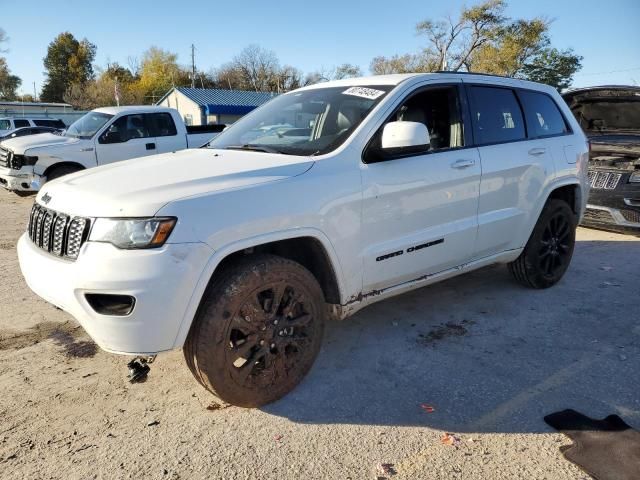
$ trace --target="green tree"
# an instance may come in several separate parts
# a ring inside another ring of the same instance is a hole
[[[84,84],[94,77],[92,63],[95,57],[96,47],[86,39],[79,41],[69,32],[65,32],[58,35],[48,46],[47,54],[43,61],[47,77],[43,86],[41,100],[58,102],[63,100],[64,93],[73,84]]]
[[[189,73],[178,65],[177,60],[177,54],[153,46],[143,53],[142,59],[139,70],[139,77],[136,87],[146,99],[148,103],[152,103],[157,100],[168,91],[171,87],[176,86],[190,85]]]
[[[0,100],[11,101],[16,99],[17,95],[16,91],[22,82],[18,76],[12,75],[4,57],[0,57]],[[9,40],[4,30],[0,27],[0,53],[4,53],[8,50],[3,48],[1,46]]]
[[[440,20],[428,19],[418,23],[416,29],[418,35],[426,37],[427,46],[419,53],[374,58],[370,67],[373,74],[416,72],[430,72],[440,70],[481,72],[530,79],[540,79],[555,86],[563,87],[570,84],[572,76],[579,70],[581,58],[570,50],[562,51],[552,48],[549,33],[550,21],[542,16],[530,20],[509,18],[505,14],[507,0],[486,0],[474,6],[462,8],[459,17]],[[551,74],[560,67],[556,77]]]
[[[5,58],[0,57],[0,100],[11,101],[16,100],[17,96],[16,91],[21,84],[21,80],[17,75],[12,75],[9,69]]]
[[[583,57],[575,54],[571,49],[561,51],[554,48],[548,48],[541,51],[527,63],[523,67],[520,74],[525,79],[550,85],[561,91],[566,89],[570,86],[573,75],[580,70]]]
[[[131,105],[144,103],[144,94],[138,86],[138,79],[126,68],[115,63],[108,64],[106,69],[97,68],[97,78],[84,83],[74,83],[67,89],[64,95],[64,101],[79,109],[89,110],[100,107],[116,105],[116,88],[120,105]]]

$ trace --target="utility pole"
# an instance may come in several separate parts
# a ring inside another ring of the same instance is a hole
[[[36,85],[36,83],[34,80],[33,84],[34,94],[33,99],[34,97],[34,102],[37,102]]]
[[[191,79],[192,80],[191,84],[191,88],[195,88],[195,77],[196,73],[195,60],[195,47],[193,43],[191,46],[192,70],[192,72]]]

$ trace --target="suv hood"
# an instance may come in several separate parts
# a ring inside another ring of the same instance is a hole
[[[640,87],[626,86],[603,86],[572,90],[562,95],[582,128],[588,136],[617,134],[630,135],[640,135]]]
[[[2,142],[2,146],[11,150],[16,154],[24,154],[27,149],[42,147],[66,145],[74,145],[80,142],[80,139],[47,133],[43,133],[41,134],[29,135],[6,140]]]
[[[304,157],[244,151],[218,150],[201,148],[145,157],[120,162],[75,173],[46,184],[41,189],[37,197],[39,203],[54,210],[69,214],[90,217],[119,217],[152,216],[167,203],[186,197],[246,187],[252,185],[280,180],[299,175],[310,169],[315,162],[308,157]],[[47,204],[41,200],[46,193],[48,200]]]

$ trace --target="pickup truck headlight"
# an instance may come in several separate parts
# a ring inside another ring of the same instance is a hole
[[[634,171],[630,176],[628,181],[631,183],[640,183],[640,171]]]
[[[138,218],[120,219],[100,218],[96,219],[92,227],[89,237],[89,241],[110,243],[118,248],[125,249],[135,249],[156,248],[161,246],[165,243],[172,231],[176,223],[177,219],[172,217],[153,217],[151,218]]]
[[[38,159],[38,156],[32,156],[22,155],[10,154],[9,161],[9,168],[16,170],[20,170],[24,166],[28,166],[35,165]]]

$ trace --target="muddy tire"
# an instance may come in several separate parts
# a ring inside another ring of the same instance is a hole
[[[60,165],[62,166],[55,167],[49,172],[46,178],[46,182],[51,181],[66,175],[80,171],[82,168],[77,166],[71,165]]]
[[[523,251],[517,259],[508,265],[510,271],[517,281],[527,287],[539,289],[550,287],[560,280],[569,266],[574,248],[577,223],[575,214],[566,202],[558,199],[552,199],[547,202]]]
[[[315,360],[321,347],[326,311],[322,290],[314,276],[300,264],[274,255],[252,255],[225,269],[208,287],[195,318],[183,350],[187,364],[197,381],[225,402],[242,407],[258,407],[279,399],[292,390],[308,372]]]

